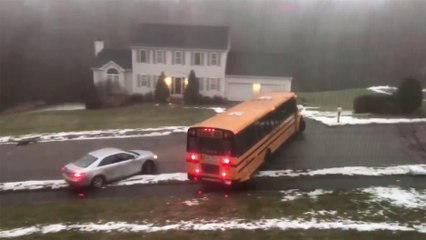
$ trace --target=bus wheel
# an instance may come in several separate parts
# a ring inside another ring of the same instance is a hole
[[[264,162],[270,162],[272,159],[272,154],[270,149],[269,148],[266,152],[264,159]]]
[[[301,118],[299,126],[299,132],[303,132],[304,131],[306,127],[306,123],[303,118]]]

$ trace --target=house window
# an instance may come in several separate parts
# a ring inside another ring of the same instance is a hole
[[[209,65],[212,66],[220,66],[220,61],[219,54],[217,53],[210,53],[209,56]]]
[[[213,90],[220,91],[221,87],[220,82],[221,84],[220,78],[210,78],[209,77],[208,82],[207,90]]]
[[[149,51],[147,50],[138,50],[137,53],[137,62],[142,63],[149,63]]]
[[[119,73],[116,69],[112,68],[111,68],[107,70],[107,72],[106,76],[107,80],[115,82],[117,81],[118,83],[119,79]]]
[[[159,63],[166,64],[165,51],[161,50],[157,50],[156,49],[155,53],[154,57],[155,55],[154,63]]]
[[[204,54],[199,52],[195,52],[193,53],[192,54],[192,65],[203,65],[204,60],[203,57],[204,59]]]
[[[142,87],[147,87],[149,88],[151,86],[150,79],[149,75],[145,75],[139,74],[137,76],[137,87],[141,88]]]
[[[174,54],[173,58],[174,64],[180,64],[184,65],[185,64],[184,53],[185,52],[179,51],[175,51]]]

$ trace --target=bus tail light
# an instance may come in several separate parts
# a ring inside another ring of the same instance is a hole
[[[194,163],[198,163],[200,159],[200,155],[195,153],[187,153],[186,157],[186,161],[189,162]]]
[[[196,168],[194,171],[194,172],[196,175],[200,175],[201,171],[200,168]]]
[[[224,170],[221,174],[222,178],[226,178],[227,176],[227,174]]]
[[[221,160],[222,165],[226,166],[228,167],[232,165],[232,163],[231,158],[227,157],[223,157]]]

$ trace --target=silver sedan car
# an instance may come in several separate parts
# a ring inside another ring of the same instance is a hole
[[[97,188],[104,186],[108,182],[124,178],[138,173],[151,174],[154,172],[156,167],[154,161],[157,160],[157,156],[151,151],[139,150],[132,150],[126,151],[116,148],[105,148],[90,152],[77,161],[66,165],[61,169],[62,175],[67,182],[72,186],[76,186],[80,187],[85,186],[91,186]]]

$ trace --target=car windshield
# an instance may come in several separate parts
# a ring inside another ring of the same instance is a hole
[[[76,165],[80,167],[85,168],[89,166],[94,162],[98,159],[97,158],[93,156],[88,154],[88,155],[83,156],[82,158],[75,162],[73,163]]]

